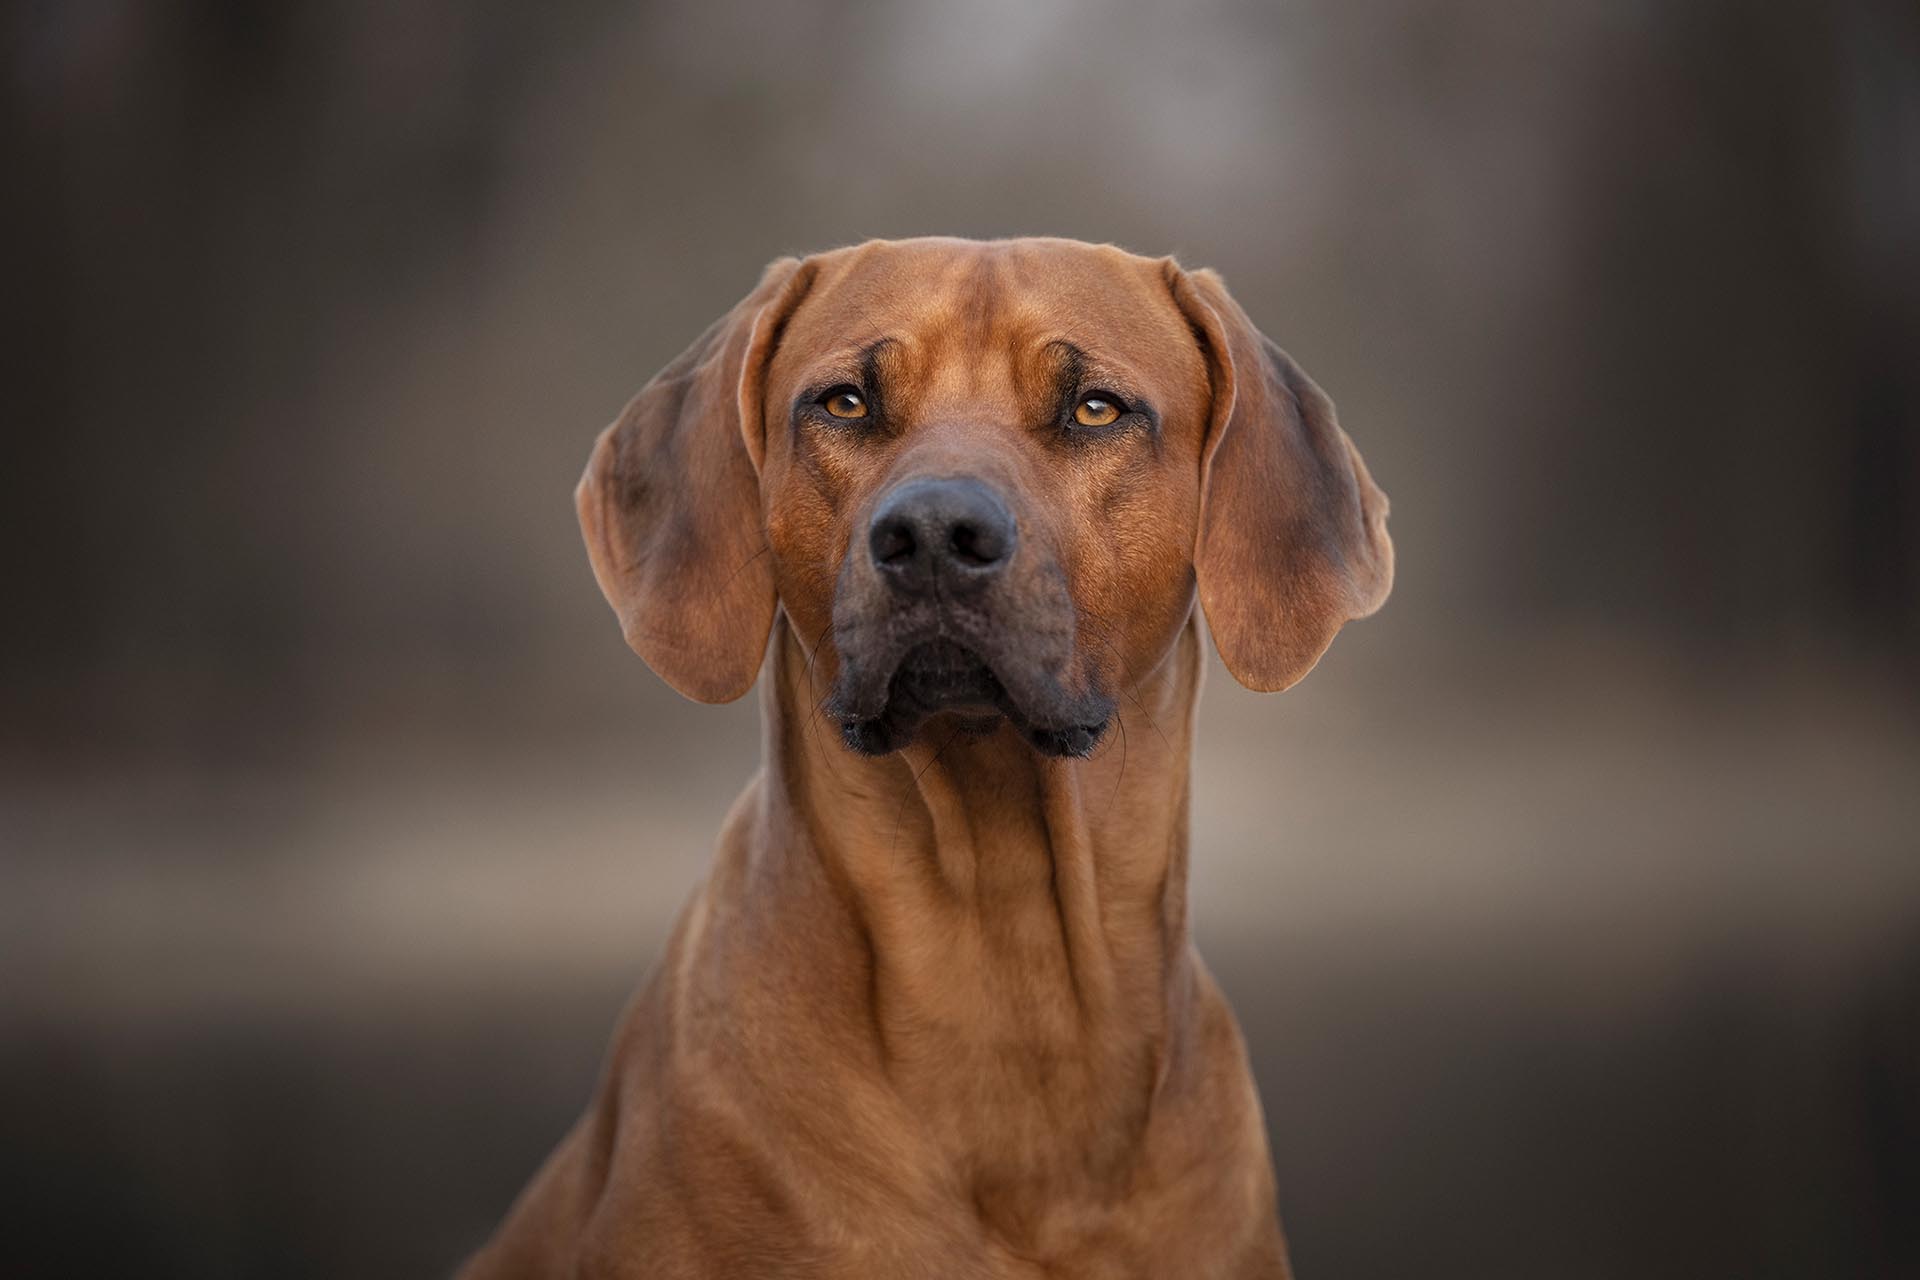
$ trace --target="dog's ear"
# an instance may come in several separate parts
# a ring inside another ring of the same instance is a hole
[[[1229,670],[1244,686],[1261,691],[1282,691],[1307,675],[1346,621],[1371,614],[1386,600],[1393,578],[1393,548],[1385,527],[1389,504],[1336,419],[1331,401],[1285,353],[1257,330],[1212,270],[1187,272],[1168,261],[1169,284],[1206,353],[1212,386],[1212,410],[1202,453],[1202,505],[1194,558],[1199,594],[1216,647]]]
[[[751,688],[762,661],[775,610],[774,572],[768,557],[758,473],[764,450],[763,399],[765,371],[784,324],[806,291],[813,268],[795,259],[782,259],[769,265],[757,287],[645,386],[600,436],[575,494],[578,515],[596,579],[619,618],[626,640],[657,674],[683,695],[702,702],[731,702]]]

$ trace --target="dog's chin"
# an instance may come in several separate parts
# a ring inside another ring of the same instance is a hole
[[[1035,707],[1014,696],[994,666],[968,646],[943,638],[919,643],[906,651],[884,681],[882,697],[860,697],[843,688],[834,700],[846,744],[857,753],[876,757],[899,750],[917,739],[932,716],[951,713],[958,731],[979,734],[991,733],[1002,721],[1009,722],[1035,750],[1047,756],[1083,758],[1090,754],[1105,732],[1112,715],[1112,704],[1100,697],[1048,699],[1054,705]],[[847,708],[877,703],[878,714],[860,714]]]

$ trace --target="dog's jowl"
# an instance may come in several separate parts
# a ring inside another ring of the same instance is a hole
[[[1252,323],[1213,273],[1075,241],[883,241],[771,265],[753,291],[643,388],[596,444],[576,498],[593,570],[635,651],[683,695],[718,703],[760,686],[767,757],[720,830],[713,866],[615,1037],[598,1095],[467,1270],[468,1277],[1277,1277],[1288,1273],[1259,1101],[1234,1018],[1188,938],[1188,768],[1205,627],[1233,676],[1256,690],[1282,690],[1307,674],[1342,625],[1379,607],[1393,579],[1386,502],[1320,389]]]

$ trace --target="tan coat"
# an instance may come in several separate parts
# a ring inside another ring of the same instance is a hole
[[[726,820],[711,874],[682,915],[659,967],[623,1017],[595,1103],[535,1178],[466,1277],[1285,1277],[1288,1272],[1258,1098],[1234,1018],[1188,939],[1189,752],[1203,659],[1199,600],[1229,670],[1253,688],[1284,689],[1311,668],[1342,622],[1377,608],[1392,581],[1384,502],[1318,389],[1253,328],[1213,275],[1072,241],[873,243],[771,267],[757,290],[649,385],[602,438],[579,495],[593,566],[633,645],[676,689],[707,701],[737,697],[760,678],[766,761]],[[1019,535],[978,592],[910,600],[887,576],[874,510],[909,479],[959,475],[991,488]],[[974,695],[936,702],[900,683],[934,631],[980,657]]]

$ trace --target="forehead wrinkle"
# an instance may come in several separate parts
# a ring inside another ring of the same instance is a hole
[[[1052,353],[1063,381],[1076,380],[1098,384],[1104,389],[1132,398],[1144,396],[1152,385],[1130,361],[1097,343],[1084,347],[1070,338],[1057,336],[1045,341],[1043,348]]]
[[[870,342],[859,352],[858,365],[861,377],[861,384],[871,391],[879,383],[886,366],[896,362],[895,350],[899,345],[899,340],[889,335]]]
[[[993,332],[999,308],[999,281],[989,253],[972,252],[921,263],[915,283],[920,296],[916,323],[920,390],[925,403],[957,404],[977,401],[984,391],[982,383],[994,358]]]
[[[924,378],[917,374],[926,367],[928,356],[923,344],[910,337],[888,336],[867,345],[862,372],[870,391],[879,398],[888,417],[895,420],[896,430],[900,422],[913,417],[922,399]]]
[[[983,350],[991,347],[1002,294],[1001,275],[995,255],[981,253],[963,283],[961,301],[962,323],[973,350]]]
[[[940,395],[973,398],[981,393],[981,377],[993,350],[992,334],[998,306],[998,278],[990,253],[982,251],[954,257],[941,266],[936,303],[929,318],[929,390]]]
[[[1152,404],[1175,438],[1188,438],[1204,426],[1212,394],[1206,358],[1166,284],[1164,265],[1112,250],[1058,241],[979,242],[942,239],[870,243],[820,254],[820,276],[794,316],[775,360],[793,373],[818,372],[829,359],[848,382],[858,379],[858,354],[882,335],[897,341],[877,356],[887,416],[901,428],[944,419],[1028,421],[1054,413],[1060,395],[1054,358],[1040,350],[1048,340],[1065,339],[1087,354],[1086,378],[1125,399],[1142,398]]]
[[[827,314],[813,313],[828,331],[846,324],[895,337],[899,346],[880,354],[877,363],[884,389],[893,392],[891,409],[910,414],[921,406],[945,414],[965,404],[981,410],[989,400],[1021,402],[1057,393],[1057,361],[1042,350],[1049,341],[1062,340],[1083,351],[1085,373],[1116,391],[1163,391],[1176,403],[1187,398],[1161,385],[1176,368],[1176,385],[1195,380],[1183,366],[1193,365],[1204,380],[1204,364],[1157,272],[1130,269],[1132,260],[1114,250],[1093,251],[1054,242],[927,242],[864,245],[836,263],[827,287],[815,291]]]
[[[826,351],[800,365],[793,371],[802,391],[835,380],[869,386],[876,375],[884,377],[901,362],[903,345],[901,338],[886,335],[861,342],[857,341]]]

